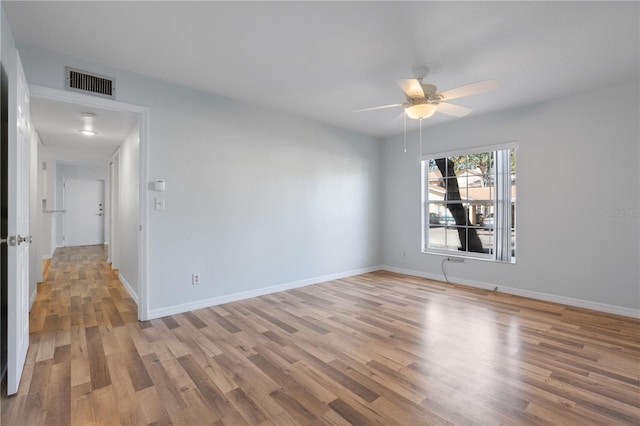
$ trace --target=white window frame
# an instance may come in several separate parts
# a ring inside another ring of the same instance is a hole
[[[515,228],[512,223],[512,218],[515,214],[511,209],[512,203],[516,211],[516,196],[511,196],[511,181],[512,173],[510,161],[510,151],[517,152],[517,144],[514,142],[502,144],[485,146],[453,151],[423,154],[421,158],[421,216],[422,220],[421,227],[421,249],[424,254],[431,254],[460,257],[510,263],[516,263],[516,258],[511,251],[515,249]],[[429,161],[434,159],[481,153],[484,152],[494,152],[494,182],[495,194],[493,208],[494,221],[493,234],[493,253],[482,253],[429,247],[429,230],[430,232],[428,169]],[[514,172],[518,170],[516,165]],[[514,232],[512,237],[512,228]]]

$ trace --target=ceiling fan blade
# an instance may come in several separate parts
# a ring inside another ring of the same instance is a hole
[[[472,112],[472,109],[462,106],[448,103],[444,102],[440,102],[437,107],[436,111],[449,115],[457,117],[462,117],[467,115]]]
[[[389,108],[401,106],[404,105],[399,103],[400,104],[393,104],[380,106],[362,109],[352,111],[354,112],[362,112],[376,110]]]
[[[497,87],[497,82],[494,80],[487,80],[462,86],[444,91],[439,93],[440,98],[445,101],[463,97],[469,96],[493,90]]]
[[[405,114],[404,109],[403,112],[402,112],[391,121],[391,124],[394,124],[398,122]]]
[[[415,79],[405,79],[396,81],[407,96],[411,98],[421,98],[425,96],[423,89],[419,80]]]

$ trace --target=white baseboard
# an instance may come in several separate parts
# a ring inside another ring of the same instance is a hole
[[[52,259],[53,255],[47,254],[46,254],[42,256],[42,260],[45,260]]]
[[[34,302],[37,295],[37,284],[36,287],[32,293],[30,297],[29,309],[29,313],[30,312]]]
[[[519,296],[576,307],[640,319],[640,310],[597,302],[563,296],[504,286],[498,286],[498,292]],[[381,265],[380,269],[388,271],[430,279],[440,281],[445,281],[444,275],[426,273],[421,271],[412,270],[385,265]],[[494,290],[497,286],[493,283],[488,283],[452,277],[448,279],[452,283],[489,290]]]
[[[297,281],[286,283],[268,287],[240,292],[222,296],[157,309],[150,310],[148,313],[148,320],[214,306],[260,296],[293,289],[343,278],[375,271],[380,270],[381,266],[373,266],[364,268],[353,270]]]
[[[129,294],[131,298],[135,301],[136,305],[139,305],[138,297],[137,293],[133,290],[131,286],[122,275],[123,274],[119,273],[118,277],[120,281]]]

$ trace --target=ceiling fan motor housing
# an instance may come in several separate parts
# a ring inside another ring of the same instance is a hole
[[[435,85],[429,84],[420,84],[424,94],[423,96],[413,97],[407,96],[407,100],[409,105],[434,104],[438,104],[441,98],[436,94],[437,88]]]
[[[438,88],[434,85],[430,84],[421,84],[421,86],[425,95],[425,97],[429,98],[429,97],[433,96],[435,97],[437,89]]]

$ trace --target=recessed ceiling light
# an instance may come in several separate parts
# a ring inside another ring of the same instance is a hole
[[[79,132],[87,136],[92,136],[97,134],[97,132],[89,129],[81,129],[83,130],[79,130]]]

